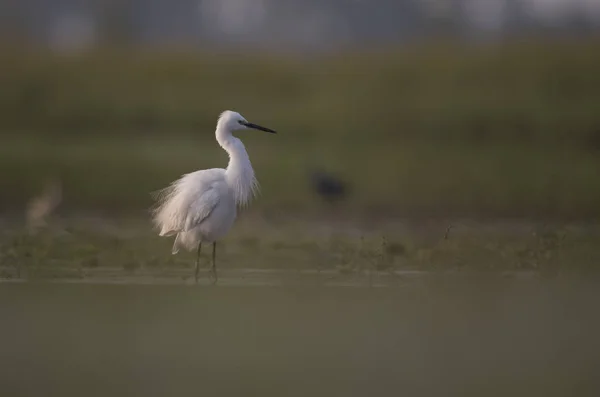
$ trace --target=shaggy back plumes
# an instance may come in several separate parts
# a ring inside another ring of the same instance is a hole
[[[155,206],[152,210],[153,214],[153,223],[159,228],[161,236],[169,236],[184,230],[188,215],[188,210],[193,202],[212,181],[223,175],[223,170],[214,169],[212,170],[198,171],[184,175],[164,189],[157,191],[154,195],[156,202]],[[193,179],[203,179],[202,183],[195,183]],[[208,171],[213,171],[211,176]]]
[[[179,179],[165,188],[153,193],[153,196],[156,202],[152,210],[154,224],[159,230],[159,236],[169,236],[176,233],[179,226],[185,222],[183,211],[176,211],[186,199],[183,195],[178,194],[181,190],[181,183]]]

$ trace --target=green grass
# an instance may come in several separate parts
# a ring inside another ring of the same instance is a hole
[[[224,109],[235,108],[264,123],[273,125],[302,141],[326,135],[333,141],[344,138],[365,142],[377,137],[396,144],[408,139],[439,139],[567,142],[581,145],[598,144],[600,123],[600,77],[597,72],[600,65],[600,41],[585,41],[577,43],[544,42],[516,44],[483,48],[454,45],[423,46],[379,53],[351,53],[322,58],[296,59],[265,55],[185,54],[153,54],[102,52],[76,57],[63,57],[35,54],[6,53],[0,68],[0,128],[22,132],[32,130],[79,136],[90,131],[103,135],[111,132],[144,135],[151,131],[176,133],[206,134],[213,128],[216,115]]]
[[[322,209],[307,185],[307,169],[317,163],[341,174],[353,184],[353,195],[342,210],[347,214],[424,216],[510,217],[579,219],[600,218],[600,185],[596,182],[600,171],[600,41],[519,43],[484,48],[455,45],[428,45],[375,53],[351,53],[305,59],[261,55],[125,53],[110,51],[72,57],[6,52],[0,67],[0,131],[4,136],[0,151],[0,204],[4,212],[20,211],[49,175],[63,179],[64,199],[60,210],[143,211],[151,204],[149,194],[190,170],[226,165],[227,157],[214,142],[213,128],[219,112],[231,107],[252,120],[279,130],[278,136],[248,132],[242,134],[263,189],[252,210],[309,214]]]
[[[218,264],[221,269],[328,270],[343,274],[372,271],[391,272],[396,270],[455,271],[533,271],[551,275],[597,271],[600,258],[600,229],[595,225],[555,223],[551,224],[524,222],[457,222],[451,225],[440,221],[427,223],[402,221],[377,222],[376,227],[354,222],[335,222],[294,218],[276,219],[247,215],[241,218],[228,237],[219,243]],[[87,277],[99,271],[112,269],[123,274],[168,274],[175,271],[190,276],[195,253],[182,252],[175,256],[171,256],[172,239],[159,238],[146,220],[135,218],[100,218],[71,217],[62,219],[54,218],[48,227],[33,231],[25,229],[16,222],[3,223],[0,250],[1,276],[7,278]],[[204,261],[208,261],[210,248],[204,250]]]
[[[480,146],[413,143],[395,147],[373,144],[360,147],[348,145],[339,146],[328,153],[317,145],[301,145],[289,141],[284,133],[275,136],[246,133],[244,137],[262,187],[261,196],[252,204],[252,210],[277,212],[308,213],[325,210],[310,190],[307,171],[314,163],[325,164],[329,169],[337,171],[352,183],[353,194],[340,210],[348,214],[429,216],[589,218],[600,216],[600,185],[596,182],[600,171],[600,157],[592,153],[554,146],[542,147],[525,147],[508,145]],[[175,136],[170,139],[116,139],[76,144],[62,143],[52,145],[43,143],[10,141],[0,148],[0,202],[5,210],[21,210],[31,197],[39,191],[48,176],[59,176],[64,183],[63,201],[59,210],[89,210],[117,212],[145,211],[151,204],[151,192],[163,187],[183,173],[198,169],[227,166],[227,155],[214,143]]]

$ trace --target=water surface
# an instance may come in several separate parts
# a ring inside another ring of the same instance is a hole
[[[314,285],[266,286],[221,285],[216,287],[176,285],[25,283],[0,285],[1,342],[0,381],[5,396],[173,396],[177,395],[344,396],[402,395],[407,396],[570,396],[599,395],[598,369],[600,365],[599,283],[587,280],[564,280],[560,281],[459,278],[440,278],[419,282],[413,281],[391,288],[326,287]]]

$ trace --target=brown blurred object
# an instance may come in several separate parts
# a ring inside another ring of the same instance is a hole
[[[46,225],[46,219],[56,208],[62,200],[62,184],[59,178],[52,178],[47,180],[44,189],[41,194],[31,200],[28,205],[26,212],[27,223],[30,228],[38,228]]]

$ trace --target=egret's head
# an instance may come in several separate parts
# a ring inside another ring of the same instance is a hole
[[[248,122],[242,115],[238,113],[233,111],[228,110],[221,113],[218,122],[218,126],[227,130],[231,132],[238,130],[245,129],[254,129],[263,131],[271,133],[277,133],[273,130],[253,123]]]

